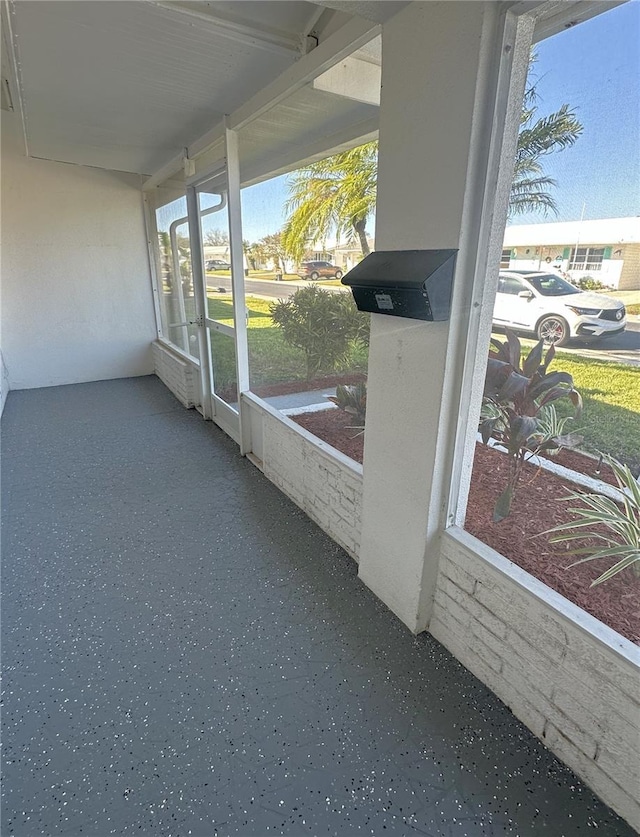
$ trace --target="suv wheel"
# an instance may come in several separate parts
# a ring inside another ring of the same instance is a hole
[[[552,315],[542,319],[538,324],[537,329],[537,335],[539,339],[543,339],[546,344],[553,344],[557,346],[564,346],[568,341],[570,336],[570,332],[568,324],[561,316]]]
[[[335,279],[339,280],[342,278],[343,274],[343,273],[339,268],[335,273]]]
[[[317,271],[313,271],[310,275],[310,279],[314,281],[318,280],[319,278],[319,274]]]

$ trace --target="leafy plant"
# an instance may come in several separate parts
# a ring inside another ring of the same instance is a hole
[[[360,382],[354,385],[337,385],[335,396],[327,396],[329,400],[336,404],[339,408],[352,415],[358,424],[350,429],[364,430],[365,419],[366,415],[367,389],[365,382]]]
[[[350,347],[354,341],[368,342],[368,317],[358,312],[350,294],[334,293],[313,285],[299,290],[288,299],[280,300],[270,305],[270,314],[275,325],[280,329],[285,342],[304,351],[306,359],[306,379],[311,380],[323,369],[333,369],[347,357]]]
[[[572,567],[589,561],[608,558],[617,560],[612,566],[591,583],[591,587],[606,581],[628,567],[632,567],[635,574],[640,577],[640,487],[629,468],[611,457],[606,457],[616,477],[622,495],[620,505],[602,494],[586,494],[573,491],[565,500],[583,501],[584,506],[569,509],[578,519],[554,527],[544,534],[560,533],[550,539],[551,543],[580,541],[588,538],[596,542],[570,551],[569,554],[586,556],[568,565]],[[605,533],[594,529],[597,525],[610,531]]]
[[[498,522],[508,516],[520,478],[524,462],[534,454],[577,444],[580,438],[571,434],[549,436],[544,424],[549,419],[544,409],[559,399],[566,398],[572,402],[577,416],[581,410],[582,402],[581,395],[574,389],[572,376],[565,372],[548,372],[549,366],[555,356],[555,347],[550,345],[543,359],[544,341],[539,341],[521,363],[521,343],[512,331],[506,330],[507,342],[503,343],[495,339],[490,340],[493,348],[489,354],[484,390],[485,410],[478,427],[485,445],[491,437],[506,448],[509,461],[508,483],[499,497],[494,508],[493,521]]]
[[[565,444],[558,447],[546,447],[545,453],[552,456],[556,455],[562,447],[572,447],[583,442],[584,437],[575,433],[565,433],[567,424],[575,420],[573,416],[559,416],[557,412],[554,404],[549,404],[540,410],[538,418],[538,428],[541,435],[541,440],[545,442],[560,439],[565,439]],[[571,444],[566,444],[566,440],[570,440]]]

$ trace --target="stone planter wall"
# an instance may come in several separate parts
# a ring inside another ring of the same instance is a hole
[[[637,798],[640,785],[640,649],[461,529],[444,533],[434,610],[429,631],[508,706],[514,714],[605,801],[635,828],[640,830],[640,805]]]
[[[185,407],[190,408],[199,405],[197,368],[194,363],[180,357],[177,352],[173,351],[161,341],[155,341],[152,345],[152,350],[155,373],[165,385],[180,401]]]
[[[317,438],[282,414],[265,403],[243,396],[252,412],[253,449],[260,451],[261,467],[267,477],[272,481],[357,561],[360,541],[362,494],[362,466]],[[260,426],[256,425],[255,414],[261,415]],[[256,438],[257,432],[262,438]]]

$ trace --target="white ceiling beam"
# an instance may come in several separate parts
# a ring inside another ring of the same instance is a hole
[[[302,35],[306,37],[313,31],[316,25],[326,10],[324,6],[316,6],[304,25],[302,31]]]
[[[144,191],[148,191],[153,189],[160,185],[166,180],[183,169],[185,156],[183,152],[179,152],[144,182],[142,189]]]
[[[227,126],[234,130],[238,130],[269,110],[342,59],[380,33],[380,26],[355,17],[315,49],[286,70],[276,79],[252,97],[229,116]],[[222,136],[222,119],[212,129],[189,145],[188,149],[189,157],[195,158]]]
[[[150,4],[184,21],[190,19],[197,21],[199,25],[206,25],[218,35],[243,44],[263,49],[273,53],[291,56],[301,54],[301,40],[299,35],[238,23],[227,18],[219,13],[207,13],[183,6],[170,0],[147,0]]]
[[[227,118],[227,127],[237,131],[269,110],[329,68],[380,34],[381,26],[359,18],[354,18],[329,37],[315,49],[286,70],[273,82],[252,97]],[[187,153],[189,158],[195,158],[213,145],[222,135],[224,126],[222,120],[218,120],[209,131],[189,144]],[[183,157],[179,156],[172,159],[149,179],[145,183],[145,190],[161,182],[163,177],[167,177],[179,170]]]
[[[353,18],[309,53],[282,73],[277,79],[255,95],[230,115],[227,126],[237,131],[280,102],[365,44],[381,32],[380,26],[360,18]],[[190,146],[190,155],[195,154]]]
[[[627,0],[518,0],[510,5],[510,11],[517,15],[528,14],[536,21],[533,42],[537,43],[566,29],[570,28],[629,1]]]
[[[292,148],[288,148],[270,161],[268,171],[265,171],[264,162],[258,161],[242,169],[242,184],[243,188],[292,171],[298,168],[309,165],[330,155],[340,153],[376,139],[378,135],[379,120],[376,116],[346,127],[330,135],[319,138],[311,143],[303,141]]]
[[[381,66],[360,59],[353,56],[349,56],[313,80],[313,88],[351,100],[377,106],[380,104],[381,79]]]

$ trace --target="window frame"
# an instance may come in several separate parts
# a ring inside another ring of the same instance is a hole
[[[576,246],[571,248],[569,260],[568,270],[587,272],[591,270],[596,271],[600,271],[604,260],[606,249],[605,247],[593,247],[589,246],[585,247]],[[585,258],[578,260],[582,250]]]

